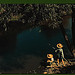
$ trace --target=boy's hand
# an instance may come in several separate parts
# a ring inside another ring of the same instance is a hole
[[[47,60],[47,62],[52,62],[49,60]]]

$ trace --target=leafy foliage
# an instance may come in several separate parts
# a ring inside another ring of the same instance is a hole
[[[6,22],[7,23],[10,21],[21,21],[23,23],[33,23],[37,25],[40,25],[42,21],[48,22],[48,26],[51,27],[52,25],[53,28],[58,27],[59,27],[59,26],[62,22],[62,18],[63,20],[62,16],[67,15],[71,15],[72,13],[72,6],[75,6],[71,4],[0,4],[0,27],[3,27],[6,32],[8,30]]]

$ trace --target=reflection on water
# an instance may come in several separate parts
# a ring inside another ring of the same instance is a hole
[[[56,30],[49,29],[49,28],[45,26],[40,26],[42,27],[38,27],[31,29],[25,30],[22,32],[18,34],[16,35],[18,36],[13,36],[15,35],[8,37],[9,36],[2,38],[0,38],[0,40],[2,44],[0,44],[0,53],[5,53],[1,55],[0,58],[0,72],[18,73],[28,73],[32,71],[33,72],[34,70],[38,72],[39,73],[40,73],[40,69],[39,71],[38,68],[40,64],[41,61],[45,58],[47,53],[52,53],[54,55],[54,59],[56,57],[53,47],[57,49],[56,44],[60,42],[61,43],[64,45],[64,53],[66,58],[68,57],[69,59],[69,55],[70,53],[67,47],[62,34],[60,30],[61,29],[54,29]]]

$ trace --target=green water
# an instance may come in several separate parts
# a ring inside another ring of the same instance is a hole
[[[41,61],[45,58],[46,58],[47,53],[51,53],[53,54],[55,59],[56,59],[56,55],[54,50],[57,49],[56,44],[58,43],[62,43],[64,47],[63,46],[65,57],[65,58],[69,58],[70,56],[70,52],[67,47],[62,34],[60,29],[58,29],[52,30],[44,26],[39,26],[41,27],[37,27],[30,29],[25,30],[20,33],[17,33],[19,34],[13,36],[13,35],[9,37],[6,38],[8,39],[2,38],[0,39],[0,43],[1,41],[2,43],[0,46],[1,51],[0,54],[1,54],[0,59],[0,72],[15,73],[27,73],[34,70],[38,71],[37,70],[39,66]]]

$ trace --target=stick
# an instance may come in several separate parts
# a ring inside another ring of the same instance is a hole
[[[68,59],[62,58],[65,60],[70,64],[71,64],[71,61],[66,60]]]

